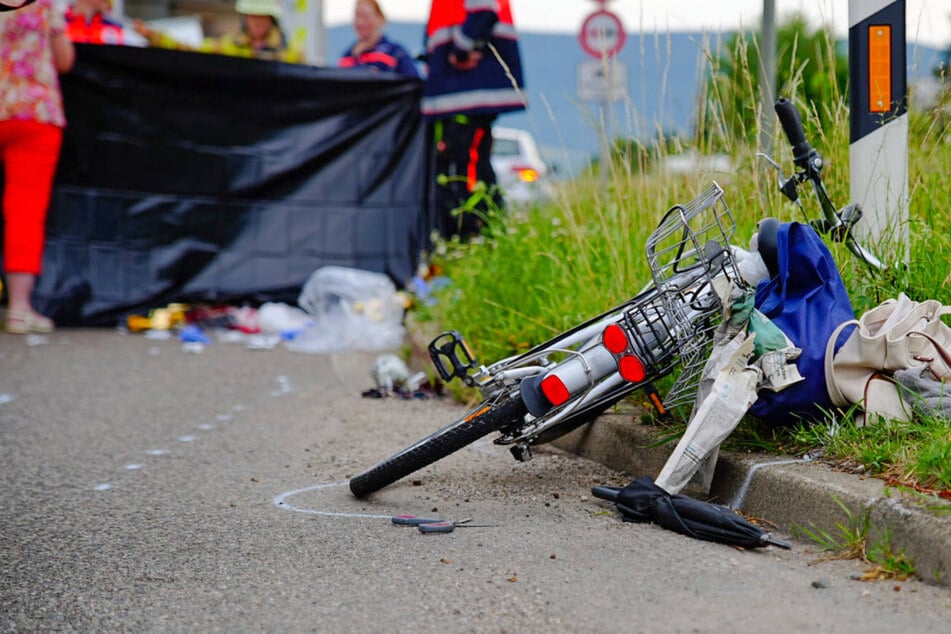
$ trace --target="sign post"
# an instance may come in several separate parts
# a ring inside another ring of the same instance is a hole
[[[862,221],[856,226],[856,237],[869,240],[883,256],[887,251],[896,260],[907,260],[909,255],[908,180],[908,133],[905,20],[905,0],[849,0],[850,134],[850,168],[851,198],[862,206],[864,213]]]
[[[602,154],[600,174],[603,183],[607,179],[611,161],[611,144],[610,115],[607,108],[611,103],[623,100],[627,94],[627,66],[617,61],[616,57],[625,44],[626,36],[623,24],[618,16],[605,8],[606,0],[595,0],[600,8],[587,16],[582,24],[579,36],[579,42],[584,52],[596,59],[578,63],[576,92],[581,100],[598,102],[599,106],[599,116],[601,124]]]

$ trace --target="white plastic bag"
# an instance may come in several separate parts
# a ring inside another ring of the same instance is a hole
[[[258,310],[258,323],[261,332],[267,334],[287,334],[299,333],[313,323],[313,319],[307,313],[300,309],[283,303],[270,302],[262,304]]]
[[[383,350],[397,348],[402,344],[405,332],[402,322],[404,307],[391,280],[383,274],[337,266],[326,266],[315,271],[304,285],[298,298],[298,303],[313,319],[313,324],[287,343],[291,350],[306,352],[339,352],[353,350]]]

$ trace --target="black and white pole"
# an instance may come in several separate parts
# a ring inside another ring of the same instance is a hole
[[[850,167],[851,199],[861,204],[865,214],[856,228],[857,238],[871,242],[877,253],[887,253],[899,260],[908,260],[908,132],[906,57],[905,0],[849,0],[850,134]]]

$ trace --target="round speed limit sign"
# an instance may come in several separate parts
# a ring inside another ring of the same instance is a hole
[[[625,42],[626,36],[622,23],[617,15],[609,11],[602,9],[591,14],[584,20],[579,37],[580,43],[584,51],[588,54],[599,59],[605,56],[614,56],[621,50]]]

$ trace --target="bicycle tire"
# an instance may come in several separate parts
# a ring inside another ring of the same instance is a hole
[[[527,411],[525,404],[517,395],[512,395],[505,400],[492,403],[484,402],[465,415],[403,450],[389,457],[368,470],[353,477],[348,484],[354,497],[362,498],[461,449],[493,431],[498,431],[520,419]]]

